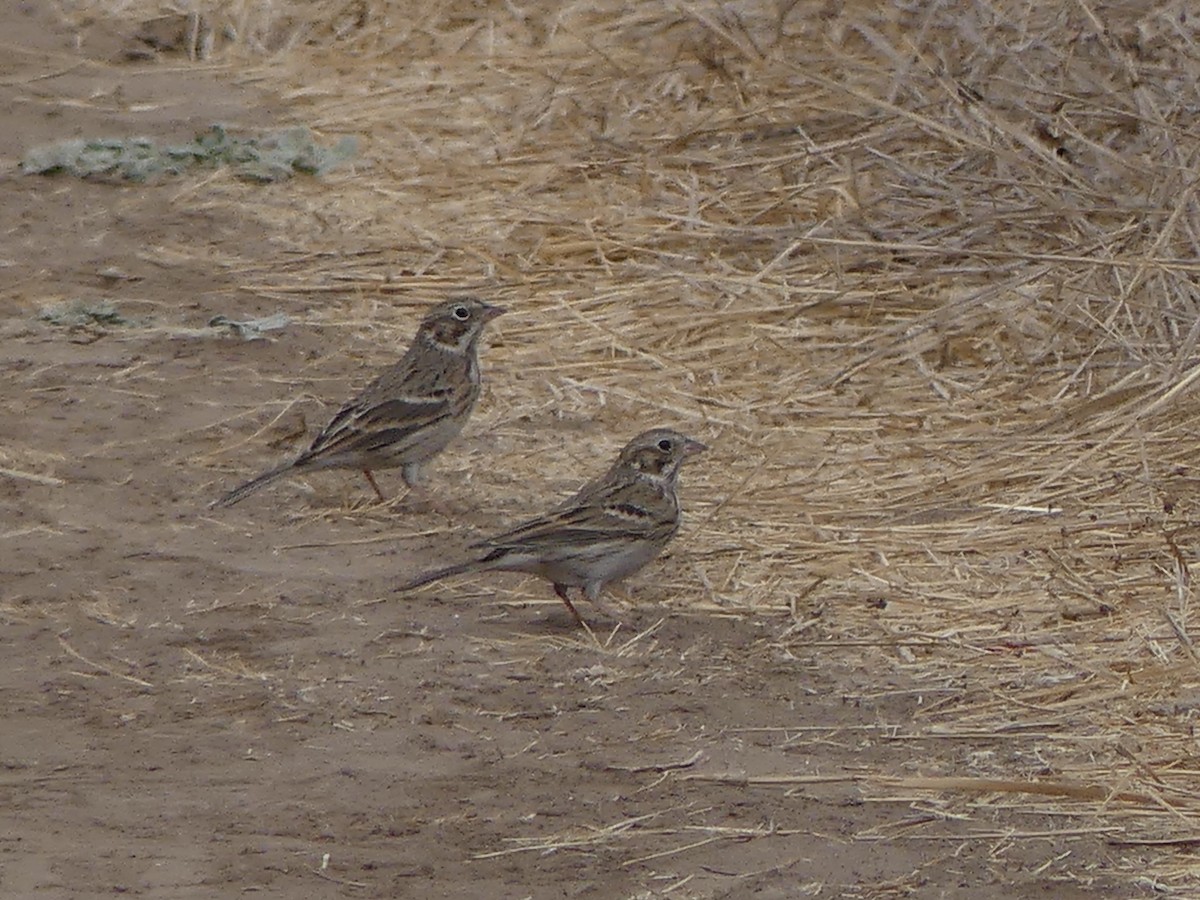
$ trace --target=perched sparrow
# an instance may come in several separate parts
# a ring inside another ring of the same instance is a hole
[[[478,342],[486,324],[506,310],[474,298],[460,298],[432,306],[421,323],[411,346],[399,361],[381,372],[359,395],[342,407],[304,453],[294,460],[262,474],[224,495],[211,506],[231,506],[265,485],[296,470],[346,468],[362,470],[380,500],[384,499],[371,470],[401,467],[404,480],[411,489],[420,480],[420,466],[438,454],[461,431],[479,396],[481,380],[477,356]]]
[[[680,468],[689,457],[706,449],[705,445],[669,429],[653,429],[637,436],[624,447],[614,465],[602,476],[584,486],[574,497],[545,515],[526,522],[513,529],[472,545],[480,553],[473,560],[425,573],[398,588],[402,592],[460,573],[498,570],[530,573],[551,581],[558,596],[581,626],[584,621],[567,595],[568,587],[579,587],[590,601],[596,602],[604,586],[628,576],[658,555],[678,529],[681,514],[676,490]]]

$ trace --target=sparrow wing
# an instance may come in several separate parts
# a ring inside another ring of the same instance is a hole
[[[486,559],[513,552],[541,555],[561,549],[595,545],[666,541],[678,527],[678,506],[651,485],[636,481],[631,483],[593,484],[566,504],[551,512],[523,523],[512,529],[474,545],[475,549],[489,550]]]
[[[449,417],[453,414],[449,390],[431,391],[427,396],[391,396],[377,400],[369,390],[343,407],[316,438],[311,446],[295,463],[301,465],[319,456],[330,456],[346,453],[368,452],[383,447],[402,444],[412,437]]]

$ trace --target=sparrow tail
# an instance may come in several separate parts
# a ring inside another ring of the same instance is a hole
[[[433,582],[469,571],[477,566],[477,561],[472,561],[467,562],[428,571],[409,581],[402,584],[396,588],[396,592],[407,592]]]
[[[278,479],[292,469],[294,464],[290,462],[270,470],[239,486],[210,504],[209,508],[218,508],[232,506],[254,492]]]

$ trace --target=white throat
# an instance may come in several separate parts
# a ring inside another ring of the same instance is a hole
[[[449,343],[438,340],[433,334],[427,334],[423,337],[428,346],[442,352],[458,355],[464,355],[468,354],[474,341],[474,334],[469,331],[463,334],[457,342]]]

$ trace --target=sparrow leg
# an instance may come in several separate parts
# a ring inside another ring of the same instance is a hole
[[[620,615],[608,605],[602,602],[599,598],[603,585],[599,582],[594,582],[585,586],[583,594],[597,609],[603,616],[618,623],[622,621]]]
[[[569,598],[566,586],[555,582],[554,589],[556,594],[562,601],[580,626],[587,629],[587,625]]]
[[[380,502],[386,502],[386,498],[377,484],[372,472],[368,469],[364,468],[362,471],[376,494]]]
[[[427,493],[421,471],[421,463],[409,463],[401,466],[401,475],[408,489],[403,498],[403,505],[406,511],[414,513],[435,513],[451,517],[464,514],[468,508],[458,506],[442,497],[431,499]]]
[[[420,464],[416,463],[407,463],[401,468],[402,477],[409,489],[413,490],[417,489],[421,481]]]

